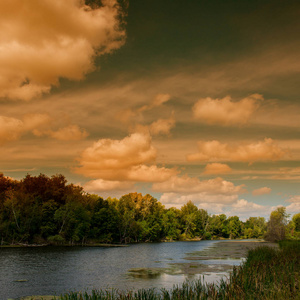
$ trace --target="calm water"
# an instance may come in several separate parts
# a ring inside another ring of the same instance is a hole
[[[48,247],[26,248],[0,248],[0,299],[15,298],[32,295],[59,295],[68,291],[80,291],[104,288],[133,289],[157,287],[156,288],[172,288],[174,284],[180,284],[187,279],[197,279],[200,275],[171,275],[163,274],[156,278],[135,278],[127,274],[128,270],[134,268],[154,268],[167,267],[171,263],[186,263],[186,254],[213,246],[217,241],[199,241],[197,242],[153,243],[131,245],[127,247],[106,248],[102,247]],[[237,264],[241,262],[229,262],[227,263]]]

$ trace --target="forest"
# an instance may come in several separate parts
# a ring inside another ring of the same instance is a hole
[[[100,243],[110,243],[123,244],[137,242],[146,242],[212,239],[264,238],[271,241],[277,241],[285,239],[300,239],[300,212],[290,217],[282,206],[271,212],[268,222],[262,217],[251,217],[244,222],[240,220],[238,216],[214,215],[208,214],[206,210],[199,208],[190,201],[180,208],[166,208],[156,199],[149,194],[131,193],[123,196],[119,199],[113,198],[104,199],[94,194],[86,193],[82,187],[73,184],[69,184],[63,175],[54,175],[50,177],[43,174],[36,176],[27,175],[21,180],[14,180],[0,173],[0,245],[28,245],[32,244],[45,245],[90,245]]]

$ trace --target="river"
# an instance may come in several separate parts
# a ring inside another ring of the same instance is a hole
[[[191,254],[217,245],[218,241],[196,241],[194,242],[152,243],[133,244],[126,247],[36,247],[14,248],[0,248],[0,299],[15,299],[23,296],[38,295],[59,295],[68,291],[90,291],[94,289],[116,288],[121,290],[147,288],[172,288],[174,284],[180,284],[187,280],[195,280],[203,276],[182,267],[194,262]],[[206,272],[205,280],[209,282],[215,281],[227,273],[212,274]],[[231,265],[240,265],[241,259],[228,260],[224,263]],[[215,261],[206,260],[202,262],[209,267],[209,263],[219,264]],[[195,266],[187,265],[192,271]],[[159,270],[168,270],[162,272]]]

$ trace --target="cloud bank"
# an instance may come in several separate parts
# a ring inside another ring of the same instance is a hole
[[[88,177],[93,178],[115,181],[129,181],[156,182],[165,181],[173,175],[178,173],[175,169],[170,169],[163,167],[158,167],[153,164],[156,158],[157,153],[156,149],[152,146],[151,137],[148,132],[137,132],[120,140],[106,139],[100,139],[84,151],[79,159],[80,167],[75,170],[75,171]]]
[[[47,114],[26,114],[20,119],[9,117],[4,116],[0,116],[0,145],[2,145],[12,141],[17,140],[23,135],[30,132],[37,137],[47,136],[59,140],[66,141],[75,140],[79,140],[83,139],[89,135],[85,130],[80,128],[76,125],[71,125],[53,130],[51,127],[52,118]]]
[[[93,9],[83,4],[83,1],[73,0],[50,0],[38,1],[2,0],[0,4],[1,17],[0,22],[1,31],[0,36],[0,97],[15,99],[29,100],[51,90],[51,86],[58,84],[59,78],[65,78],[73,80],[81,80],[87,72],[94,70],[94,56],[108,53],[124,44],[125,32],[120,29],[119,12],[116,0],[103,1],[104,6]]]
[[[199,121],[203,123],[210,124],[215,124],[228,126],[233,125],[246,124],[254,112],[258,109],[259,105],[259,100],[263,100],[262,96],[258,94],[254,94],[237,102],[233,102],[230,96],[220,99],[213,99],[209,97],[199,99],[193,107],[193,114],[195,118]]]
[[[153,184],[153,189],[154,191],[163,193],[160,199],[162,203],[170,207],[172,206],[179,207],[183,205],[188,201],[193,201],[197,205],[201,205],[201,207],[208,206],[212,204],[221,206],[231,204],[238,200],[238,195],[245,192],[244,185],[236,186],[231,182],[224,180],[220,177],[212,179],[200,181],[198,178],[185,175],[183,176],[173,176],[167,181]]]
[[[265,138],[264,141],[257,142],[248,144],[236,145],[230,145],[227,143],[222,143],[216,140],[208,141],[199,141],[198,146],[199,152],[187,156],[187,161],[227,161],[248,162],[252,163],[258,161],[275,161],[279,160],[285,156],[286,151],[277,146],[275,142],[270,138]]]

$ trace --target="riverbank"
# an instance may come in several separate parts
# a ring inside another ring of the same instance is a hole
[[[94,244],[83,244],[85,245],[80,244],[76,245],[64,244],[59,245],[45,244],[19,244],[5,245],[1,245],[0,248],[27,248],[46,247],[127,247],[130,245],[126,244],[108,244],[100,243],[96,243]]]
[[[49,243],[39,244],[15,243],[17,244],[10,244],[0,245],[0,248],[10,248],[31,247],[126,247],[132,244],[139,244],[137,243],[118,244],[104,243],[89,243],[81,244],[83,243],[73,244],[66,243],[56,244]],[[221,238],[223,239],[216,240],[212,240],[214,241],[221,242],[225,244],[227,242],[245,243],[246,242],[250,244],[259,242],[260,243],[270,243],[263,240],[240,240],[238,239],[234,240]],[[192,238],[194,239],[174,240],[163,240],[160,242],[165,243],[188,242],[191,242],[204,241],[200,238]],[[141,242],[144,243],[153,243],[151,242]]]

